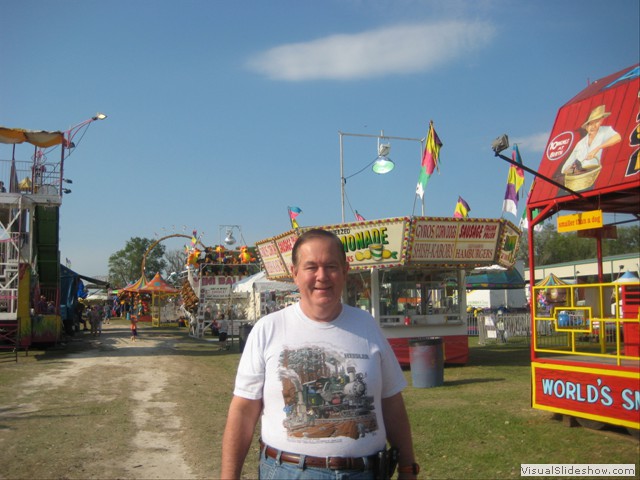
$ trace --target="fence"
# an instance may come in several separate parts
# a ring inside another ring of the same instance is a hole
[[[483,345],[494,343],[509,343],[530,344],[531,338],[531,317],[529,313],[506,313],[502,314],[494,313],[480,314],[475,317],[471,314],[468,317],[468,330],[470,337],[475,333],[478,337],[478,344]]]
[[[3,182],[7,192],[50,195],[60,195],[62,176],[60,159],[54,154],[54,160],[48,160],[46,156],[40,155],[34,155],[34,160],[30,161],[15,161],[12,166],[11,160],[5,159],[0,159],[0,178]]]

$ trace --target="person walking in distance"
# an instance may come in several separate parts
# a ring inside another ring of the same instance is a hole
[[[228,323],[226,319],[224,314],[221,314],[217,324],[219,339],[219,349],[224,350],[222,349],[227,349],[230,347],[227,345],[228,333]]]
[[[132,343],[137,341],[137,318],[131,315],[130,319],[131,339]]]
[[[261,433],[259,477],[284,479],[389,478],[386,463],[387,442],[397,453],[399,479],[415,479],[419,471],[415,458],[410,425],[402,394],[407,383],[393,351],[378,325],[368,312],[341,303],[341,295],[347,279],[348,265],[342,243],[332,232],[313,228],[299,236],[292,250],[292,276],[301,293],[299,302],[264,317],[254,325],[248,337],[239,365],[222,441],[221,479],[240,478],[256,425],[261,416]]]

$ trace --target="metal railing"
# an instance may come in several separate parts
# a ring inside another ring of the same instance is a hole
[[[0,159],[0,180],[4,182],[4,185],[7,192],[31,194],[56,195],[61,195],[62,191],[62,179],[61,164],[58,158],[54,161],[50,161],[46,157],[42,157],[35,161],[13,161],[14,169],[12,169],[12,160]]]
[[[640,360],[638,339],[640,292],[640,283],[611,283],[533,286],[533,305],[535,332],[533,339],[533,348],[536,353],[573,356],[587,356],[614,362],[619,366],[626,360]]]

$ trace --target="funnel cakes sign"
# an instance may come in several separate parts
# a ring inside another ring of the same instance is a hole
[[[466,219],[419,217],[400,217],[396,218],[314,227],[332,231],[339,237],[352,270],[367,270],[373,268],[390,268],[402,266],[457,266],[464,268],[492,265],[496,263],[508,268],[513,266],[519,245],[520,231],[511,223],[504,219]],[[290,231],[279,236],[256,243],[257,249],[269,278],[281,278],[290,276],[291,251],[298,236],[297,231]]]

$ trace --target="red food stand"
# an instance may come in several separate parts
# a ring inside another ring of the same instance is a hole
[[[535,225],[556,214],[558,231],[577,231],[580,236],[593,238],[597,245],[599,269],[597,283],[553,286],[560,292],[555,301],[549,301],[545,285],[532,286],[532,404],[534,408],[564,415],[586,426],[599,428],[607,424],[622,426],[637,435],[640,427],[640,373],[638,311],[640,287],[636,276],[628,279],[604,278],[602,266],[602,243],[620,223],[637,222],[640,212],[640,66],[634,65],[592,83],[560,108],[538,171],[543,177],[535,179],[527,205],[530,272],[535,272]]]

